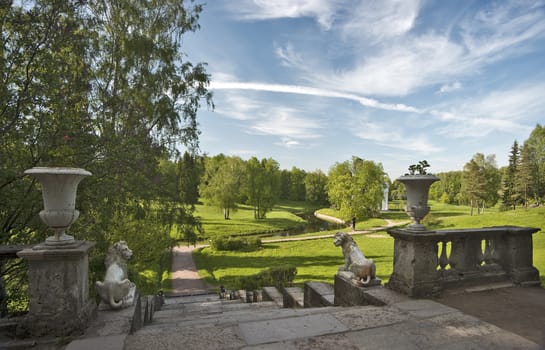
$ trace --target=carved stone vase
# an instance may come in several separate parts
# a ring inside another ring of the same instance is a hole
[[[423,175],[406,175],[399,178],[397,180],[405,185],[407,198],[407,202],[405,210],[407,214],[411,217],[413,223],[407,226],[409,230],[423,231],[427,228],[420,223],[429,212],[430,208],[428,205],[428,195],[430,186],[440,178],[432,175],[425,174]]]
[[[84,177],[92,175],[89,171],[79,168],[47,167],[35,167],[25,171],[25,174],[29,175],[37,179],[41,183],[44,208],[39,214],[40,218],[46,225],[54,230],[55,234],[47,238],[45,242],[45,246],[51,248],[65,248],[74,246],[76,242],[72,236],[66,234],[66,230],[76,221],[79,216],[79,211],[75,209],[75,205],[77,186]]]

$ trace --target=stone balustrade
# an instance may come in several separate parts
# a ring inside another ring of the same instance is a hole
[[[503,281],[509,281],[522,285],[540,285],[539,272],[533,265],[532,235],[540,229],[535,228],[508,226],[483,228],[431,231],[413,231],[405,229],[392,229],[387,231],[394,239],[394,263],[393,272],[388,283],[388,287],[415,297],[435,295],[448,288],[456,288]]]

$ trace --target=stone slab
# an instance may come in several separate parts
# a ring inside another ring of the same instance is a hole
[[[190,350],[192,349],[199,350],[207,349],[211,350],[220,349],[238,349],[246,345],[246,344],[234,327],[220,327],[213,325],[208,325],[204,326],[194,326],[178,327],[152,333],[150,332],[138,332],[133,335],[128,336],[125,342],[125,349],[136,350],[162,349],[167,350],[183,349]]]
[[[343,308],[333,313],[336,319],[337,319],[349,329],[354,330],[384,326],[395,324],[408,320],[411,317],[406,313],[401,312],[398,310],[393,308],[369,306],[359,307]]]
[[[392,305],[401,302],[410,300],[410,298],[405,295],[384,287],[380,286],[375,288],[369,288],[364,291],[364,295],[365,299],[369,300],[369,303],[373,305]]]
[[[319,282],[306,282],[304,285],[304,307],[311,307],[334,306],[334,291],[333,286],[327,283]]]
[[[263,296],[264,300],[274,301],[279,307],[283,307],[283,296],[278,290],[276,287],[263,287]]]
[[[285,287],[283,295],[283,308],[300,308],[304,307],[304,293],[302,289],[298,287]]]
[[[294,339],[310,337],[324,334],[337,333],[345,331],[349,329],[333,316],[328,314],[312,315],[254,322],[243,323],[239,324],[239,328],[243,337],[249,345],[253,345],[273,342],[277,342]]]
[[[430,300],[422,299],[417,300],[411,300],[398,303],[394,304],[393,307],[405,312],[406,312],[412,316],[419,318],[428,318],[455,312],[459,311],[455,309]]]
[[[119,335],[115,335],[105,336],[75,340],[68,344],[65,350],[124,350],[124,343],[127,336],[126,334],[121,334]]]

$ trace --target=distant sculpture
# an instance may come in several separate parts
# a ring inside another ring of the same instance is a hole
[[[365,286],[369,284],[372,280],[376,278],[376,267],[373,260],[365,258],[364,254],[361,251],[352,237],[346,233],[342,232],[337,232],[334,237],[334,246],[341,246],[345,261],[345,264],[339,268],[339,273],[351,279],[357,284]]]
[[[109,249],[105,259],[106,272],[103,282],[99,281],[96,282],[96,289],[102,300],[112,308],[117,309],[132,305],[134,301],[136,286],[127,277],[127,261],[132,257],[132,252],[124,241],[117,242]]]

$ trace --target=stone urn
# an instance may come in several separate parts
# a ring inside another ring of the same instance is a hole
[[[407,227],[411,230],[423,231],[427,228],[420,223],[429,212],[430,208],[428,205],[428,195],[430,186],[435,182],[439,180],[439,178],[433,175],[427,174],[417,174],[415,175],[406,175],[399,178],[397,180],[405,185],[406,191],[407,201],[405,209],[406,212],[414,222]]]
[[[75,202],[78,183],[85,177],[93,174],[83,169],[77,168],[51,167],[35,167],[25,171],[24,173],[33,177],[41,183],[44,208],[39,214],[42,221],[55,232],[54,236],[48,237],[45,242],[45,247],[56,248],[66,248],[74,246],[76,242],[72,236],[66,234],[66,230],[76,221],[79,216],[79,211],[75,209]]]

